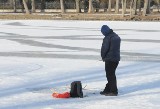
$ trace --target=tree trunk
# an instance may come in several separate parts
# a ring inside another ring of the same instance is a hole
[[[35,13],[35,0],[32,0],[32,12]]]
[[[65,12],[64,5],[64,1],[62,0],[60,0],[61,9],[61,13],[64,13]]]
[[[130,5],[130,18],[132,18],[133,14],[132,8],[133,10],[133,4],[134,0],[131,0]]]
[[[137,13],[137,0],[134,0],[133,9],[133,15],[136,15]]]
[[[26,1],[27,0],[23,0],[23,4],[25,9],[26,14],[30,14]]]
[[[24,13],[24,9],[23,0],[20,0],[21,10],[22,8],[22,13]]]
[[[148,1],[150,0],[144,0],[144,6],[143,11],[143,15],[144,17],[147,13]]]
[[[150,4],[151,0],[148,0],[147,12],[145,13],[150,14],[151,13],[150,8]]]
[[[15,14],[16,12],[16,0],[13,0],[13,7]]]
[[[139,13],[141,13],[141,0],[138,0],[138,5]]]
[[[160,8],[160,0],[158,0],[158,12],[160,12],[159,10]]]
[[[116,6],[115,13],[118,14],[119,12],[119,0],[116,0]]]
[[[78,13],[82,12],[80,10],[80,0],[75,0],[76,4],[76,12]]]
[[[41,0],[41,12],[44,12],[45,6],[45,1],[43,0]]]
[[[124,0],[124,13],[125,15],[126,11],[127,0]]]
[[[93,9],[92,0],[89,0],[89,8],[88,13],[93,13]]]
[[[122,5],[122,17],[124,17],[126,12],[126,0],[123,0],[121,1]]]
[[[109,0],[108,3],[108,12],[111,12],[111,0]]]

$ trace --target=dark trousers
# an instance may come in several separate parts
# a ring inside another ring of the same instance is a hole
[[[117,85],[117,81],[115,73],[117,67],[119,63],[119,62],[105,61],[105,66],[106,76],[108,83],[106,85],[105,90],[108,92],[118,93]]]

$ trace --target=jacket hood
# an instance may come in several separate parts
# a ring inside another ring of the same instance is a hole
[[[111,29],[106,25],[103,25],[101,28],[101,33],[105,36],[107,36],[110,32]]]

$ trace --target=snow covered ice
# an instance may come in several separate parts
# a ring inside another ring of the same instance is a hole
[[[160,107],[160,22],[133,22],[111,21],[66,21],[32,20],[0,20],[0,95],[0,109],[159,109]],[[116,72],[119,91],[119,96],[115,97],[109,97],[100,95],[99,92],[104,88],[106,81],[104,68],[104,64],[101,60],[100,55],[100,49],[103,37],[100,31],[100,29],[103,24],[107,24],[117,33],[118,33],[122,40],[121,45],[121,60]],[[59,91],[69,91],[68,87],[71,82],[79,79],[88,90],[83,90],[84,94],[89,96],[84,98],[56,99],[51,96],[54,90]]]

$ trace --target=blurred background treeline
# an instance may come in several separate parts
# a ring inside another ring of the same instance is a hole
[[[134,16],[132,15],[144,16],[152,14],[154,14],[158,15],[160,11],[160,0],[0,0],[0,13],[24,13],[28,14],[39,13],[104,13],[113,15],[117,14],[121,14],[123,16],[127,15]]]

